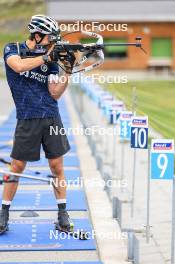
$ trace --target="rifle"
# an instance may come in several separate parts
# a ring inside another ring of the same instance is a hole
[[[141,44],[142,39],[141,37],[137,37],[135,38],[135,42],[117,43],[103,43],[103,38],[100,34],[94,33],[96,32],[81,31],[82,34],[87,35],[96,39],[98,40],[95,43],[85,44],[80,43],[72,44],[67,41],[61,39],[60,35],[57,36],[53,35],[49,35],[49,39],[52,44],[54,44],[54,52],[57,52],[59,55],[59,61],[61,62],[68,61],[70,57],[70,55],[76,53],[76,52],[85,53],[82,57],[81,60],[74,65],[74,71],[71,73],[84,72],[85,72],[93,69],[101,65],[104,61],[104,52],[105,47],[112,46],[133,46],[139,48],[145,53],[147,52],[143,49],[142,44],[142,42]],[[46,54],[47,53],[47,49],[43,46],[41,45],[37,45],[35,50],[31,50],[24,48],[20,48],[19,51],[19,55],[23,58],[30,57],[34,57]],[[89,57],[94,54],[98,56],[98,61],[90,65],[80,69],[79,67],[85,63]],[[64,35],[64,37],[70,34],[76,33],[80,31],[74,31],[76,32],[71,32]],[[65,71],[66,71],[63,66],[62,66],[58,63],[61,68]]]

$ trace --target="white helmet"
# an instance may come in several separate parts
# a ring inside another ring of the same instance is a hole
[[[34,15],[33,17],[32,15],[31,21],[28,26],[30,33],[41,33],[45,35],[52,34],[59,34],[60,32],[58,25],[58,24],[55,20],[48,16],[42,15]]]

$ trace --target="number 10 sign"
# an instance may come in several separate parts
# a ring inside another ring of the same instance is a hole
[[[174,141],[170,139],[154,139],[156,140],[152,140],[151,145],[151,160],[150,158],[151,164],[151,178],[154,179],[173,179],[174,171]]]
[[[148,147],[148,117],[146,116],[133,116],[131,119],[131,148],[136,148],[147,149]]]

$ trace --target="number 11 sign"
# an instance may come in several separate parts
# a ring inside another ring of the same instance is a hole
[[[156,139],[151,141],[151,178],[154,179],[173,179],[174,171],[174,141],[170,139]]]

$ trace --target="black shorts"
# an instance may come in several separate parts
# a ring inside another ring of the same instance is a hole
[[[63,155],[69,151],[70,147],[60,116],[56,118],[32,119],[18,120],[15,132],[14,139],[13,147],[11,157],[18,160],[27,161],[35,161],[40,160],[40,150],[42,145],[45,155],[46,159],[51,159],[59,157]]]

